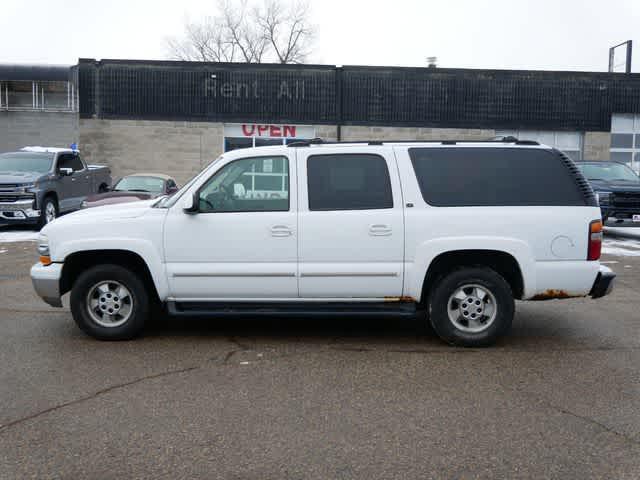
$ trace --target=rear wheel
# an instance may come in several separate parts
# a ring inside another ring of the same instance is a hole
[[[42,202],[40,218],[38,224],[39,228],[43,227],[57,218],[59,213],[57,200],[52,196],[46,196]]]
[[[133,338],[141,333],[148,316],[150,305],[149,298],[145,285],[136,274],[121,266],[110,264],[94,266],[80,275],[74,284],[71,293],[71,310],[75,322],[84,332],[95,338],[103,340],[125,340]]]
[[[485,267],[463,267],[443,276],[433,290],[429,300],[430,321],[436,333],[444,340],[453,345],[468,347],[484,347],[492,345],[501,336],[507,333],[511,326],[515,310],[515,304],[511,288],[504,278],[493,270]]]

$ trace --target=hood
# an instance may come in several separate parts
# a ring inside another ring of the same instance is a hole
[[[83,224],[94,227],[100,223],[141,217],[150,210],[150,208],[156,201],[156,199],[143,201],[101,206],[77,211],[60,217],[44,227],[41,231],[46,234],[48,231],[64,227],[71,224]]]
[[[43,174],[35,172],[0,172],[0,184],[11,184],[32,183],[44,176]]]
[[[86,198],[85,202],[90,206],[106,205],[111,204],[153,199],[157,198],[160,194],[149,192],[116,191],[112,191],[103,193],[91,195]]]
[[[590,183],[594,191],[626,192],[634,192],[632,193],[640,192],[640,183],[631,181],[615,181],[593,180],[589,180]]]

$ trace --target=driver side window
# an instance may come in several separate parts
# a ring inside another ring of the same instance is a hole
[[[286,157],[277,156],[275,157],[258,157],[236,160],[226,165],[204,184],[199,193],[199,211],[203,213],[220,212],[249,212],[262,211],[269,212],[289,210],[289,163]]]
[[[78,155],[70,154],[61,154],[58,159],[58,169],[63,168],[71,168],[74,172],[83,170],[84,168],[83,164]]]

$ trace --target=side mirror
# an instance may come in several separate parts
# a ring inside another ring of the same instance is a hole
[[[199,200],[198,191],[194,192],[192,196],[187,198],[185,205],[183,208],[183,211],[188,214],[193,214],[198,212],[199,208]]]
[[[170,195],[171,195],[178,191],[180,189],[176,186],[172,186],[172,187],[167,188],[167,194]]]
[[[58,169],[59,173],[63,176],[71,176],[73,173],[73,169],[71,168],[67,168],[63,167]]]

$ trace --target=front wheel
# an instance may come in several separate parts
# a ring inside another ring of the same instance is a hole
[[[48,196],[44,198],[41,208],[41,213],[38,225],[40,229],[57,218],[59,211],[57,202],[54,197]]]
[[[149,296],[144,284],[136,274],[125,268],[118,265],[106,264],[92,267],[81,274],[73,286],[71,293],[71,309],[74,320],[81,330],[93,337],[102,340],[126,340],[136,337],[141,333],[149,313]]]
[[[515,310],[515,304],[511,288],[504,278],[492,269],[483,267],[464,267],[456,270],[442,277],[431,293],[429,300],[430,321],[436,333],[444,340],[453,345],[468,347],[484,347],[492,345],[501,336],[507,333],[511,326]]]

